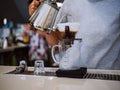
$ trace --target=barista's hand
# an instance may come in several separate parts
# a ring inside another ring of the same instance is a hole
[[[46,40],[50,46],[52,46],[56,44],[58,44],[58,42],[62,40],[61,33],[57,30],[52,31],[50,34],[47,34],[47,33],[40,30],[35,31],[41,35],[46,38]]]
[[[52,46],[59,43],[57,42],[62,39],[61,37],[61,33],[57,30],[53,31],[49,34],[47,34],[44,32],[40,30],[33,29],[31,30],[36,30],[37,34],[38,33],[44,37],[45,37],[49,45]],[[29,8],[29,13],[31,16],[38,7],[41,3],[42,2],[45,0],[34,0],[30,3]]]
[[[41,3],[42,2],[45,0],[34,0],[30,3],[29,8],[29,13],[31,16],[38,7]]]
[[[54,30],[56,31],[53,31],[49,34],[45,34],[45,37],[49,45],[52,46],[56,44],[58,44],[58,42],[62,40],[61,34],[58,30]]]

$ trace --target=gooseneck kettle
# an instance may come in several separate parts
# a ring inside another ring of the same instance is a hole
[[[39,5],[37,9],[36,10],[29,19],[30,24],[34,26],[34,28],[38,29],[39,30],[46,31],[44,32],[50,33],[53,29],[54,24],[56,17],[58,13],[58,8],[56,2],[56,0],[47,0],[45,1]]]

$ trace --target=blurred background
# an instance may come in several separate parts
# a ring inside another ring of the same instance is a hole
[[[28,0],[1,0],[0,3],[0,65],[18,65],[20,60],[24,60],[22,59],[29,61],[29,55],[28,57],[29,51],[30,41],[31,35],[30,33],[25,26],[27,24],[30,17],[28,11]],[[62,5],[63,0],[57,0],[57,2],[58,6]]]
[[[1,0],[0,7],[0,26],[4,25],[3,24],[3,19],[6,18],[9,20],[10,20],[16,23],[26,23],[28,20],[29,15],[28,12],[27,0]]]

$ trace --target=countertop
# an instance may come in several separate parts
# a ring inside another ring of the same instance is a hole
[[[120,90],[120,81],[103,80],[93,79],[84,79],[68,78],[62,78],[54,76],[41,76],[29,75],[13,74],[4,74],[15,69],[17,67],[13,66],[0,66],[0,90]],[[120,71],[118,70],[107,70],[107,73],[118,74],[120,75]],[[97,73],[101,72],[106,73],[106,70],[88,70],[88,72],[99,72]],[[46,68],[46,70],[50,70],[54,71],[58,69],[56,68]],[[33,67],[28,67],[28,70],[33,70]]]

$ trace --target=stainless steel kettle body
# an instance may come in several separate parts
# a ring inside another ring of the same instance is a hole
[[[37,29],[47,32],[53,29],[54,24],[56,17],[58,13],[58,8],[53,6],[52,3],[45,1],[37,8],[37,9],[30,18],[29,20],[30,24],[31,24]]]

